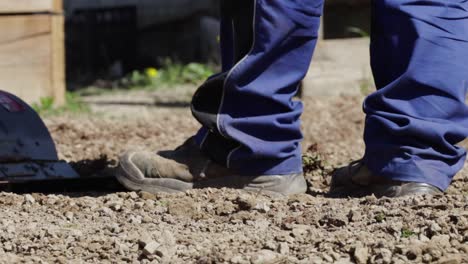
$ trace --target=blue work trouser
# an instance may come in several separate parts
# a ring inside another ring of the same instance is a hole
[[[366,152],[364,161],[374,173],[396,180],[426,182],[445,190],[453,176],[462,167],[466,152],[455,145],[468,135],[468,113],[464,102],[465,98],[468,55],[468,4],[463,1],[437,0],[420,1],[416,0],[373,0],[373,7],[371,57],[373,70],[378,91],[365,100],[364,108],[367,115],[365,132]],[[223,72],[209,79],[195,94],[192,106],[193,115],[204,125],[197,135],[202,150],[214,160],[243,174],[286,174],[301,172],[300,124],[299,119],[302,112],[302,104],[292,100],[300,81],[305,75],[316,43],[319,20],[323,6],[323,0],[237,0],[224,0],[222,30]]]
[[[292,100],[298,89],[299,84],[307,72],[317,40],[321,14],[323,7],[323,0],[222,0],[221,41],[223,72],[212,77],[201,86],[195,94],[192,103],[192,113],[203,125],[197,137],[202,150],[214,160],[242,174],[253,175],[289,174],[302,172],[300,117],[304,108],[301,102]]]
[[[463,0],[374,0],[373,5],[371,52],[371,62],[375,80],[378,91],[372,94],[365,100],[364,109],[367,115],[364,138],[366,143],[365,162],[374,173],[395,180],[429,183],[443,190],[448,187],[453,177],[463,166],[466,154],[464,149],[455,145],[468,136],[468,110],[465,103],[468,74],[468,2]]]

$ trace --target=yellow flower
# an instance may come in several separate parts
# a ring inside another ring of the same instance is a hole
[[[146,75],[151,78],[153,78],[157,77],[158,73],[158,70],[156,68],[150,67],[151,68],[146,68],[145,71]]]

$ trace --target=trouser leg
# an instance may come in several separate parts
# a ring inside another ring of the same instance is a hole
[[[365,100],[364,109],[367,115],[364,137],[366,145],[365,162],[374,173],[395,180],[429,183],[443,190],[447,188],[452,178],[463,166],[466,154],[465,150],[455,145],[468,136],[468,110],[465,103],[468,73],[468,2],[459,0],[455,1],[439,0],[422,1],[414,0],[374,0],[373,5],[371,52],[371,63],[378,91],[372,94]]]
[[[223,64],[223,73],[214,76],[201,86],[194,96],[192,103],[193,115],[205,126],[199,134],[201,149],[214,160],[243,174],[286,174],[302,172],[300,118],[303,108],[301,103],[292,99],[297,91],[300,82],[307,72],[316,42],[323,4],[323,0],[254,0],[232,1],[223,4],[241,5],[239,14],[234,12],[223,18],[222,33],[232,32],[222,36]],[[231,29],[226,25],[231,22]],[[234,7],[226,10],[236,10]]]

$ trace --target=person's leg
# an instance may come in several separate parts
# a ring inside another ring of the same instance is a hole
[[[207,82],[194,96],[193,104],[194,116],[210,131],[201,136],[200,144],[204,152],[218,163],[245,175],[289,174],[302,172],[300,118],[303,103],[292,100],[297,91],[300,82],[307,72],[316,42],[323,4],[323,0],[267,1],[255,0],[234,1],[244,6],[239,17],[233,18],[234,43],[235,65],[229,70]],[[245,8],[246,4],[252,5],[251,9]],[[252,38],[245,37],[253,34]]]
[[[197,90],[192,101],[191,109],[194,116],[203,126],[194,139],[189,140],[175,151],[160,152],[156,155],[149,152],[128,152],[122,156],[118,178],[127,188],[151,191],[177,191],[200,187],[233,187],[237,188],[272,191],[287,194],[297,193],[306,191],[306,186],[302,171],[300,116],[302,112],[302,103],[291,100],[297,91],[300,82],[307,72],[317,39],[317,34],[324,0],[223,0],[222,5],[222,18],[221,38],[223,69],[221,73],[211,77]]]
[[[402,194],[433,192],[432,185],[443,191],[448,187],[453,177],[463,166],[466,154],[464,149],[456,145],[468,136],[468,109],[465,103],[468,74],[468,2],[459,0],[455,1],[437,0],[426,1],[408,0],[375,0],[373,4],[371,47],[371,63],[378,91],[370,95],[364,102],[364,110],[367,115],[364,136],[366,147],[365,155],[362,163],[368,168],[368,174],[376,175],[387,182],[402,183],[417,183],[416,188],[410,188]]]
[[[221,17],[220,30],[221,71],[222,72],[210,77],[206,82],[204,87],[213,83],[211,80],[230,71],[232,67],[246,55],[250,48],[253,35],[253,0],[247,0],[239,1],[233,0],[222,0],[220,3],[220,13]],[[207,135],[209,129],[207,126],[203,126],[196,135],[196,141],[199,146],[201,146]],[[219,100],[213,100],[207,98],[207,102],[198,103],[199,107],[214,104],[211,108],[214,113],[219,107]],[[216,91],[210,91],[207,97],[211,97],[217,98],[222,96],[222,87],[215,87]]]

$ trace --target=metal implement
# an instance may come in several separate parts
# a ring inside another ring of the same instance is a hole
[[[67,162],[59,161],[55,145],[47,128],[37,113],[27,104],[17,97],[4,91],[0,91],[0,183],[23,183],[31,181],[35,181],[73,179],[80,177]]]

